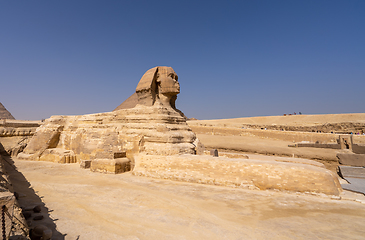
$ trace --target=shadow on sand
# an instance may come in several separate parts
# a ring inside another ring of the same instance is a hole
[[[27,220],[29,227],[32,228],[38,225],[43,225],[47,227],[52,230],[52,240],[61,240],[65,239],[66,234],[63,234],[57,231],[55,221],[56,223],[57,219],[52,219],[49,214],[52,210],[47,208],[42,201],[42,196],[38,196],[30,184],[21,172],[18,171],[16,166],[11,156],[2,155],[4,162],[4,167],[8,174],[14,190],[19,195],[18,200],[19,205],[23,209],[33,209],[36,205],[41,207],[41,213],[35,213],[32,211],[28,211],[32,215]],[[44,219],[38,220],[34,220],[34,218],[41,215],[42,215]]]

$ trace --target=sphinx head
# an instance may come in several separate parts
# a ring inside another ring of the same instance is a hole
[[[180,86],[178,80],[178,76],[171,67],[156,67],[147,71],[142,77],[138,85],[137,86],[136,91],[138,98],[138,104],[146,105],[147,106],[151,106],[158,102],[167,107],[175,108],[175,102],[177,98],[177,94],[180,93]]]

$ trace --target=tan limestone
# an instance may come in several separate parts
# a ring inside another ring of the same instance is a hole
[[[94,172],[110,173],[114,173],[115,174],[120,173],[127,172],[131,170],[130,160],[126,158],[122,158],[118,159],[98,159],[91,161],[91,163],[90,170]]]
[[[40,161],[46,161],[58,163],[76,163],[77,161],[76,157],[73,151],[72,150],[68,150],[57,148],[52,148],[50,149],[46,149],[39,158]]]
[[[221,157],[185,155],[175,156],[155,156],[140,154],[135,156],[136,164],[133,173],[135,175],[174,180],[179,181],[224,186],[262,190],[271,189],[305,192],[322,193],[330,195],[339,195],[342,189],[337,178],[333,172],[322,167],[312,166],[311,161],[307,164],[304,160],[300,163],[270,161],[250,159],[236,159]]]

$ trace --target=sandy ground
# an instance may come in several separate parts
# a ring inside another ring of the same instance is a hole
[[[114,175],[95,173],[79,168],[78,164],[59,164],[44,162],[21,161],[13,158],[16,168],[6,166],[16,191],[21,193],[20,204],[31,206],[40,203],[44,204],[43,213],[47,217],[39,222],[47,225],[54,230],[54,239],[211,239],[365,239],[365,204],[354,201],[333,199],[326,197],[270,191],[246,190],[152,179],[134,176],[129,173]],[[13,161],[9,157],[6,161]]]

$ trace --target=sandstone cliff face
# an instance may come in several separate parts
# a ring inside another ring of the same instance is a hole
[[[57,148],[71,150],[76,157],[77,161],[83,160],[104,159],[112,159],[117,158],[120,152],[127,152],[127,155],[130,159],[136,153],[143,152],[147,154],[166,155],[181,154],[185,153],[190,154],[195,154],[195,147],[193,143],[196,137],[182,116],[173,109],[156,103],[153,107],[148,107],[139,105],[131,109],[127,109],[111,112],[77,116],[53,116],[45,121],[41,127],[37,129],[36,133],[21,156],[36,159],[40,158],[46,149]]]

